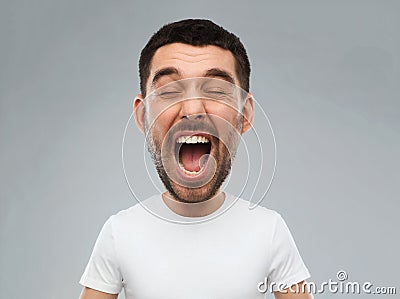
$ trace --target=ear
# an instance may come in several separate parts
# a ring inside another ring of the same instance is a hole
[[[252,93],[248,93],[243,107],[243,111],[242,112],[244,117],[243,122],[242,134],[248,131],[252,126],[252,125],[254,118],[254,103],[253,96],[250,94]]]
[[[134,111],[135,122],[136,122],[138,128],[143,132],[144,132],[145,126],[145,108],[143,98],[144,97],[140,94],[138,94],[135,98],[133,107]]]

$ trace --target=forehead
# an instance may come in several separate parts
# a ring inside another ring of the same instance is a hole
[[[179,43],[173,43],[160,47],[155,53],[151,62],[150,75],[150,80],[158,70],[168,67],[174,67],[180,71],[182,78],[200,77],[204,75],[208,69],[219,69],[224,70],[234,75],[236,80],[235,67],[235,59],[232,53],[228,50],[213,45],[201,46],[195,46]]]

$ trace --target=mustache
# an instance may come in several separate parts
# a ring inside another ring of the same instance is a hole
[[[173,135],[178,132],[183,131],[187,131],[200,132],[209,133],[211,137],[218,137],[218,132],[214,125],[210,124],[208,121],[202,120],[192,120],[184,119],[181,121],[172,128],[169,130],[168,135],[172,138]]]

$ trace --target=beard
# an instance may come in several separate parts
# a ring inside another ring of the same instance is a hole
[[[178,125],[176,129],[171,130],[164,139],[158,137],[150,130],[146,129],[146,139],[147,149],[150,154],[159,176],[165,187],[168,191],[177,201],[187,203],[196,203],[205,201],[215,196],[231,171],[232,165],[236,154],[239,141],[237,130],[241,132],[243,121],[243,116],[239,115],[236,130],[230,130],[224,138],[225,142],[221,142],[216,133],[210,138],[213,145],[216,149],[212,155],[215,162],[215,172],[209,180],[200,186],[191,187],[186,184],[182,184],[170,177],[168,168],[170,163],[164,162],[175,158],[172,150],[163,151],[162,147],[171,148],[175,146],[175,142],[171,137],[175,131],[183,129]],[[201,123],[191,127],[192,130],[205,128]]]

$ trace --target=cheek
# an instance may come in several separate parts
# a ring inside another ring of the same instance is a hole
[[[206,108],[207,113],[211,115],[214,115],[216,120],[221,120],[217,122],[219,122],[222,126],[222,124],[227,125],[227,123],[231,124],[235,129],[238,125],[238,121],[241,119],[239,111],[233,107],[226,104],[213,102],[207,105]]]
[[[153,109],[149,111],[148,123],[148,127],[155,136],[159,137],[163,137],[167,134],[168,130],[172,127],[175,122],[175,119],[176,121],[179,110],[176,108],[168,108],[170,109],[161,110]]]

